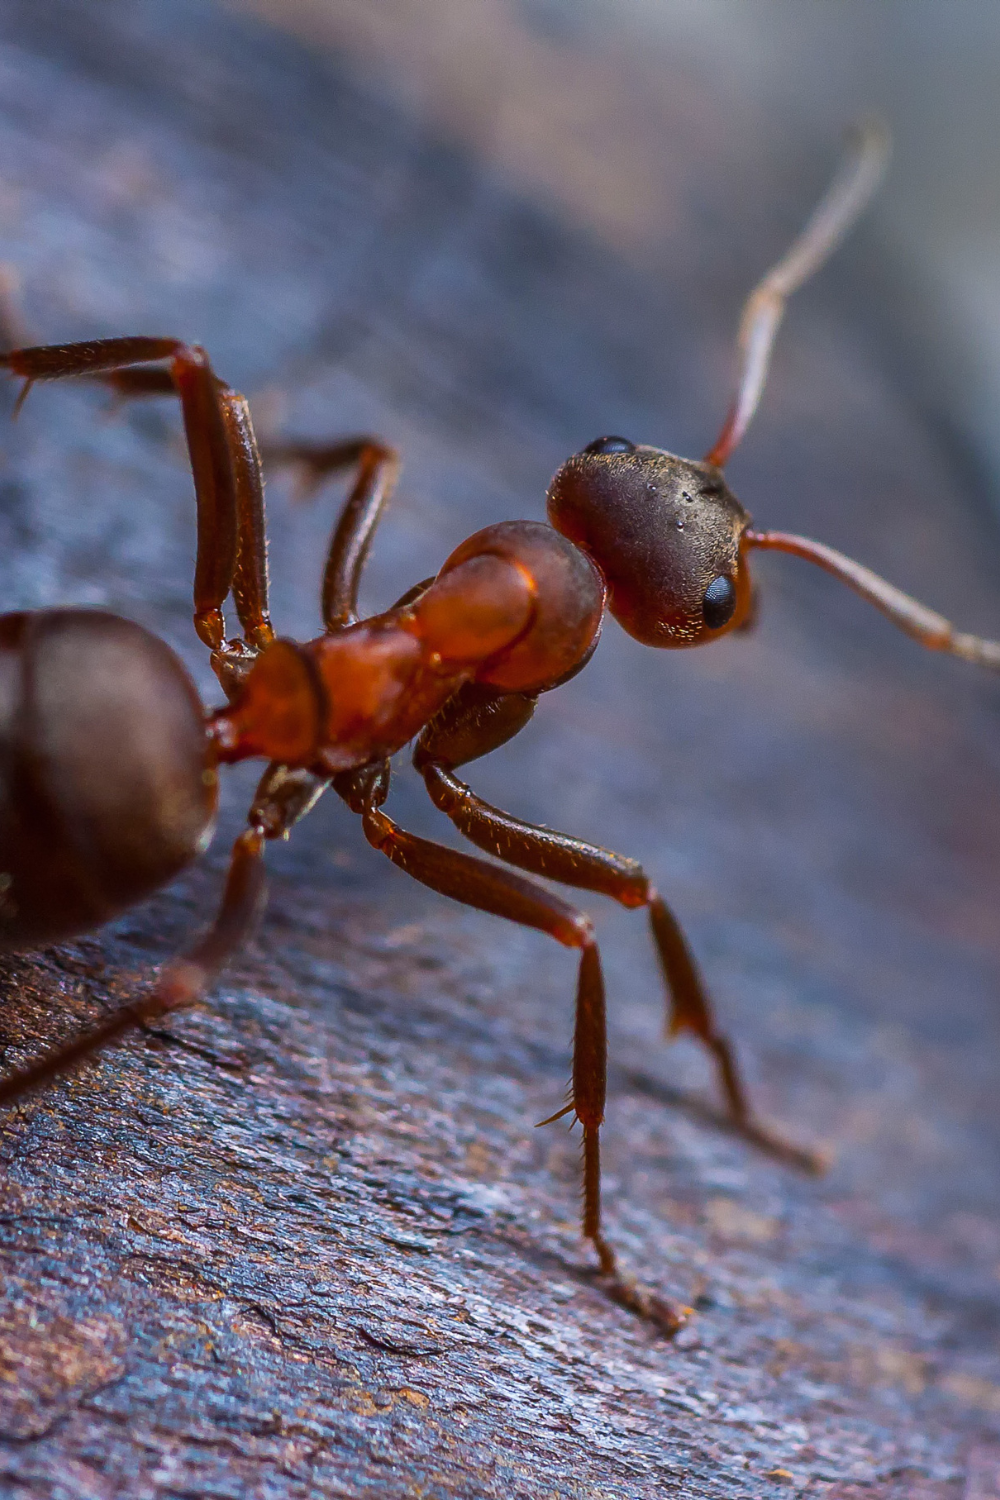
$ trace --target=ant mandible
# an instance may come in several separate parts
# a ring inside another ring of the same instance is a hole
[[[102,379],[124,397],[172,393],[180,397],[197,501],[195,623],[229,703],[206,714],[184,667],[167,645],[134,623],[98,610],[52,609],[0,615],[0,950],[32,949],[97,927],[169,881],[205,848],[212,833],[218,765],[256,757],[269,762],[232,856],[219,914],[206,936],[167,966],[150,992],[0,1084],[0,1103],[7,1103],[142,1024],[195,1002],[246,938],[264,894],[263,850],[307,813],[330,785],[359,816],[369,843],[421,883],[462,903],[545,932],[580,953],[570,1101],[550,1119],[573,1113],[583,1131],[583,1233],[596,1249],[604,1284],[615,1298],[674,1332],[687,1312],[624,1276],[601,1230],[599,1135],[606,1095],[605,997],[599,952],[588,916],[505,865],[646,910],[669,997],[668,1034],[689,1033],[709,1049],[735,1126],[750,1138],[807,1167],[810,1155],[776,1141],[754,1120],[730,1044],[717,1027],[706,990],[677,920],[636,861],[512,816],[483,802],[455,771],[499,747],[527,725],[539,697],[582,670],[596,647],[606,609],[639,641],[664,648],[706,644],[749,622],[751,548],[779,549],[808,559],[839,577],[924,645],[996,668],[1000,644],[965,634],[843,554],[798,536],[754,530],[722,473],[756,410],[785,301],[828,256],[867,201],[883,170],[888,141],[879,126],[867,126],[799,239],[753,291],[743,311],[736,396],[717,440],[701,462],[611,436],[591,443],[560,467],[547,493],[550,524],[522,520],[490,526],[461,543],[440,569],[379,616],[360,620],[356,600],[364,561],[397,470],[395,453],[371,439],[276,448],[274,458],[303,465],[311,483],[351,467],[357,476],[333,536],[322,589],[323,635],[305,645],[275,637],[268,614],[261,462],[246,401],[216,377],[203,350],[172,339],[139,337],[16,349],[0,361],[26,384],[76,375]],[[434,802],[469,840],[501,863],[487,862],[408,833],[386,814],[390,757],[415,738],[414,762]],[[231,593],[243,636],[226,639],[222,606]]]

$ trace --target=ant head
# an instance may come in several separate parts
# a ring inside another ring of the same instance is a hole
[[[645,644],[664,647],[688,647],[711,640],[744,622],[751,605],[751,586],[740,543],[751,519],[727,486],[720,469],[707,461],[686,460],[650,446],[638,446],[620,437],[602,437],[568,460],[555,475],[548,493],[548,515],[553,526],[590,556],[607,579],[610,611],[630,635]]]
[[[910,602],[865,570],[818,544],[784,534],[750,532],[750,518],[725,483],[722,470],[748,429],[764,388],[772,346],[789,296],[823,263],[861,211],[882,174],[889,150],[886,128],[870,121],[856,132],[845,163],[798,238],[755,287],[745,305],[738,336],[739,371],[735,394],[720,432],[703,461],[691,461],[617,437],[602,437],[568,460],[555,475],[547,498],[550,523],[588,555],[606,577],[609,610],[632,636],[645,644],[678,647],[700,644],[751,621],[752,591],[745,559],[750,546],[796,552],[835,573],[912,631],[940,642],[946,622],[924,610],[917,624]]]

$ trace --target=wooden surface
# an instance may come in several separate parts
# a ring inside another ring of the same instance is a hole
[[[474,770],[474,786],[511,810],[640,856],[686,922],[766,1116],[836,1156],[823,1181],[800,1180],[720,1130],[702,1057],[661,1043],[661,1000],[641,918],[593,904],[608,967],[613,1056],[606,1140],[608,1232],[638,1275],[699,1307],[696,1322],[672,1345],[600,1295],[577,1236],[577,1145],[564,1128],[531,1129],[562,1101],[571,1032],[572,958],[542,938],[448,905],[379,861],[344,808],[324,803],[272,860],[272,905],[258,938],[206,1007],[120,1049],[2,1119],[0,1229],[4,1276],[0,1362],[0,1493],[17,1497],[310,1496],[625,1500],[803,1494],[833,1500],[982,1500],[1000,1493],[1000,1174],[998,682],[921,654],[831,582],[789,559],[763,559],[759,631],[689,655],[646,652],[610,626],[590,668],[544,703],[529,732]],[[477,155],[359,83],[350,66],[199,1],[11,4],[0,11],[0,255],[21,271],[25,313],[42,339],[161,331],[202,340],[269,430],[313,436],[372,428],[401,446],[408,466],[365,590],[374,607],[430,572],[462,536],[494,519],[541,515],[545,483],[562,457],[606,430],[696,453],[709,445],[728,395],[731,332],[741,297],[820,188],[830,157],[800,140],[781,161],[758,151],[743,127],[761,104],[679,109],[669,141],[673,212],[658,266],[642,267],[482,169]],[[867,295],[866,236],[792,311],[764,409],[730,479],[761,525],[795,527],[850,551],[972,628],[998,629],[1000,549],[978,474],[905,403]],[[3,436],[0,519],[5,608],[80,601],[111,606],[161,630],[213,690],[189,622],[192,508],[175,412],[151,405],[108,421],[100,394],[44,388]],[[254,776],[230,776],[214,852],[190,877],[98,938],[0,968],[4,1056],[13,1065],[125,998],[210,910]],[[312,633],[330,504],[296,510],[279,480],[269,490],[276,614],[282,631]],[[404,825],[444,833],[412,775],[400,772],[391,804]]]

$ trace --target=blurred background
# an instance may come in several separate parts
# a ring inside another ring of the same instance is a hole
[[[666,1349],[589,1285],[576,1235],[577,1151],[570,1137],[528,1129],[562,1096],[572,1024],[571,965],[540,937],[452,907],[379,862],[344,809],[323,804],[274,857],[268,922],[209,1008],[115,1054],[5,1127],[8,1382],[0,1394],[0,1474],[48,1495],[69,1471],[81,1493],[258,1493],[422,1493],[658,1497],[675,1490],[757,1499],[774,1485],[835,1500],[980,1500],[994,1483],[1000,1402],[1000,688],[995,680],[922,653],[833,582],[790,558],[763,557],[759,629],[699,653],[650,653],[610,625],[588,671],[543,702],[531,728],[469,777],[493,803],[641,858],[683,919],[764,1114],[836,1158],[822,1182],[802,1182],[719,1131],[706,1061],[693,1046],[661,1047],[662,997],[640,919],[590,900],[606,957],[613,1055],[606,1145],[609,1229],[646,1280],[700,1304],[690,1340]],[[732,387],[734,331],[746,292],[789,243],[830,179],[850,119],[880,113],[896,137],[889,179],[849,242],[791,305],[761,410],[728,475],[759,525],[800,530],[844,549],[969,628],[1000,635],[1000,203],[1000,12],[987,1],[481,0],[0,0],[0,250],[32,340],[165,332],[204,342],[222,376],[248,392],[261,432],[321,438],[370,429],[401,447],[405,475],[365,576],[366,606],[382,608],[482,524],[543,513],[545,484],[565,456],[606,431],[697,455],[714,439]],[[176,411],[155,401],[112,414],[99,391],[42,387],[3,434],[0,546],[8,608],[84,601],[143,620],[180,650],[210,702],[218,693],[189,623],[193,509]],[[209,910],[256,778],[246,767],[227,778],[221,836],[201,868],[111,930],[68,951],[3,964],[3,1036],[13,1055],[123,999]],[[275,617],[283,633],[313,635],[332,497],[303,508],[277,474],[268,489]],[[401,765],[391,807],[404,825],[449,841],[415,777]]]
[[[858,0],[803,6],[792,0],[710,0],[578,0],[486,0],[473,9],[454,0],[392,0],[375,8],[358,0],[247,0],[247,7],[318,47],[349,54],[366,77],[452,139],[474,147],[481,160],[519,191],[560,211],[622,255],[669,275],[666,247],[677,226],[681,182],[692,136],[709,139],[725,174],[703,182],[702,211],[732,187],[732,222],[698,247],[707,262],[732,254],[739,265],[738,239],[762,231],[773,199],[753,184],[765,159],[787,183],[789,212],[794,214],[790,168],[831,148],[848,120],[874,111],[891,123],[897,143],[893,168],[871,216],[883,279],[869,282],[869,297],[918,398],[987,458],[992,485],[1000,460],[996,413],[1000,396],[999,157],[996,90],[1000,16],[985,0],[888,0],[875,7]]]

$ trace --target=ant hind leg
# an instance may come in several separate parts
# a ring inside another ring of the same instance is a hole
[[[213,926],[186,954],[169,963],[148,995],[113,1012],[67,1044],[42,1056],[36,1063],[0,1080],[0,1105],[9,1104],[58,1075],[71,1071],[103,1048],[122,1039],[130,1031],[198,1001],[215,976],[247,939],[265,894],[262,855],[265,835],[251,828],[238,837],[233,850],[223,898]]]
[[[61,1048],[53,1050],[28,1067],[0,1080],[0,1105],[8,1104],[58,1075],[70,1071],[107,1046],[122,1039],[130,1031],[197,1003],[216,977],[247,941],[265,900],[266,886],[263,857],[266,841],[282,838],[313,806],[328,784],[328,779],[304,771],[271,764],[262,777],[248,817],[249,827],[235,840],[220,906],[211,928],[184,954],[170,962],[148,994],[112,1013]]]

